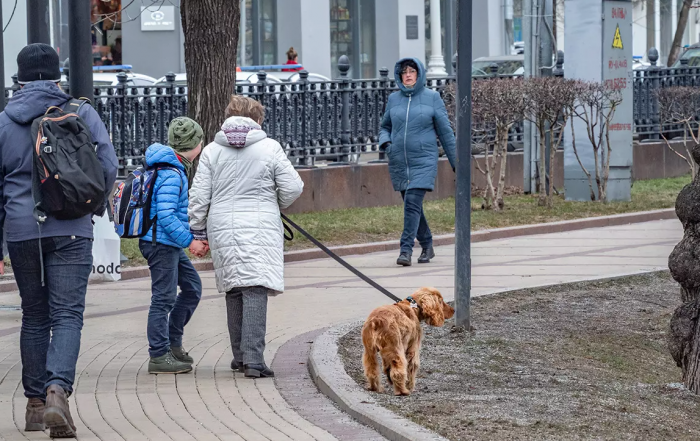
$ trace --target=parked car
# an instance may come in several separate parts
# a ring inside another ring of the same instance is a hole
[[[279,84],[285,82],[296,82],[300,81],[300,77],[299,72],[267,72],[266,80],[268,83]],[[255,84],[258,83],[258,77],[257,72],[237,72],[236,77],[236,81],[237,85]],[[321,82],[330,81],[332,80],[319,74],[310,73],[308,79],[311,82]],[[186,73],[176,74],[175,83],[178,87],[187,85],[187,77]],[[167,84],[166,77],[162,77],[156,81],[156,86],[161,86]]]
[[[676,61],[671,67],[676,68],[681,67],[681,60],[688,60],[687,67],[700,67],[700,43],[696,43],[685,48],[684,47],[684,52],[680,55]]]
[[[515,76],[522,75],[524,71],[524,55],[520,54],[521,55],[508,55],[488,57],[481,57],[473,60],[472,67],[472,77],[484,77],[491,76],[491,67],[494,63],[498,66],[497,75],[510,76]]]

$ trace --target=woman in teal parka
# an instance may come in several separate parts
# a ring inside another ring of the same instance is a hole
[[[400,90],[394,93],[389,97],[380,132],[379,145],[385,148],[389,162],[389,170],[394,190],[400,192],[404,201],[404,228],[401,240],[401,248],[397,265],[410,266],[414,242],[417,238],[423,250],[417,263],[429,263],[434,256],[431,233],[423,211],[423,200],[427,191],[433,191],[439,158],[437,141],[438,137],[454,171],[455,165],[455,138],[444,103],[438,92],[426,88],[426,70],[421,61],[414,58],[406,58],[397,62],[395,68],[395,79]]]

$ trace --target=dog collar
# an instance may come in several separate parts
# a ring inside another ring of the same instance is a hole
[[[405,299],[410,302],[410,307],[413,308],[417,309],[420,311],[421,309],[419,304],[411,297],[413,296],[409,296]]]

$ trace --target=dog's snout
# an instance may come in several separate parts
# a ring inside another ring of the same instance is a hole
[[[443,311],[445,319],[449,319],[453,317],[455,312],[454,308],[448,304],[447,303],[443,303]]]

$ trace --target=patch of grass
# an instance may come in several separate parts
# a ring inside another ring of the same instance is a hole
[[[472,230],[478,230],[541,223],[668,208],[674,207],[677,194],[691,180],[689,175],[684,177],[642,181],[635,182],[632,191],[632,201],[608,203],[566,201],[562,198],[557,198],[552,209],[537,206],[537,196],[519,194],[505,197],[505,209],[500,212],[481,210],[482,198],[473,197],[472,208]],[[403,206],[359,208],[289,215],[293,220],[322,242],[330,246],[399,239],[403,228]],[[454,198],[425,202],[424,209],[433,234],[444,234],[453,233],[455,224]],[[135,240],[122,240],[122,253],[129,258],[129,266],[145,264]],[[285,243],[285,250],[296,250],[313,247],[311,243],[297,233],[293,241]]]

